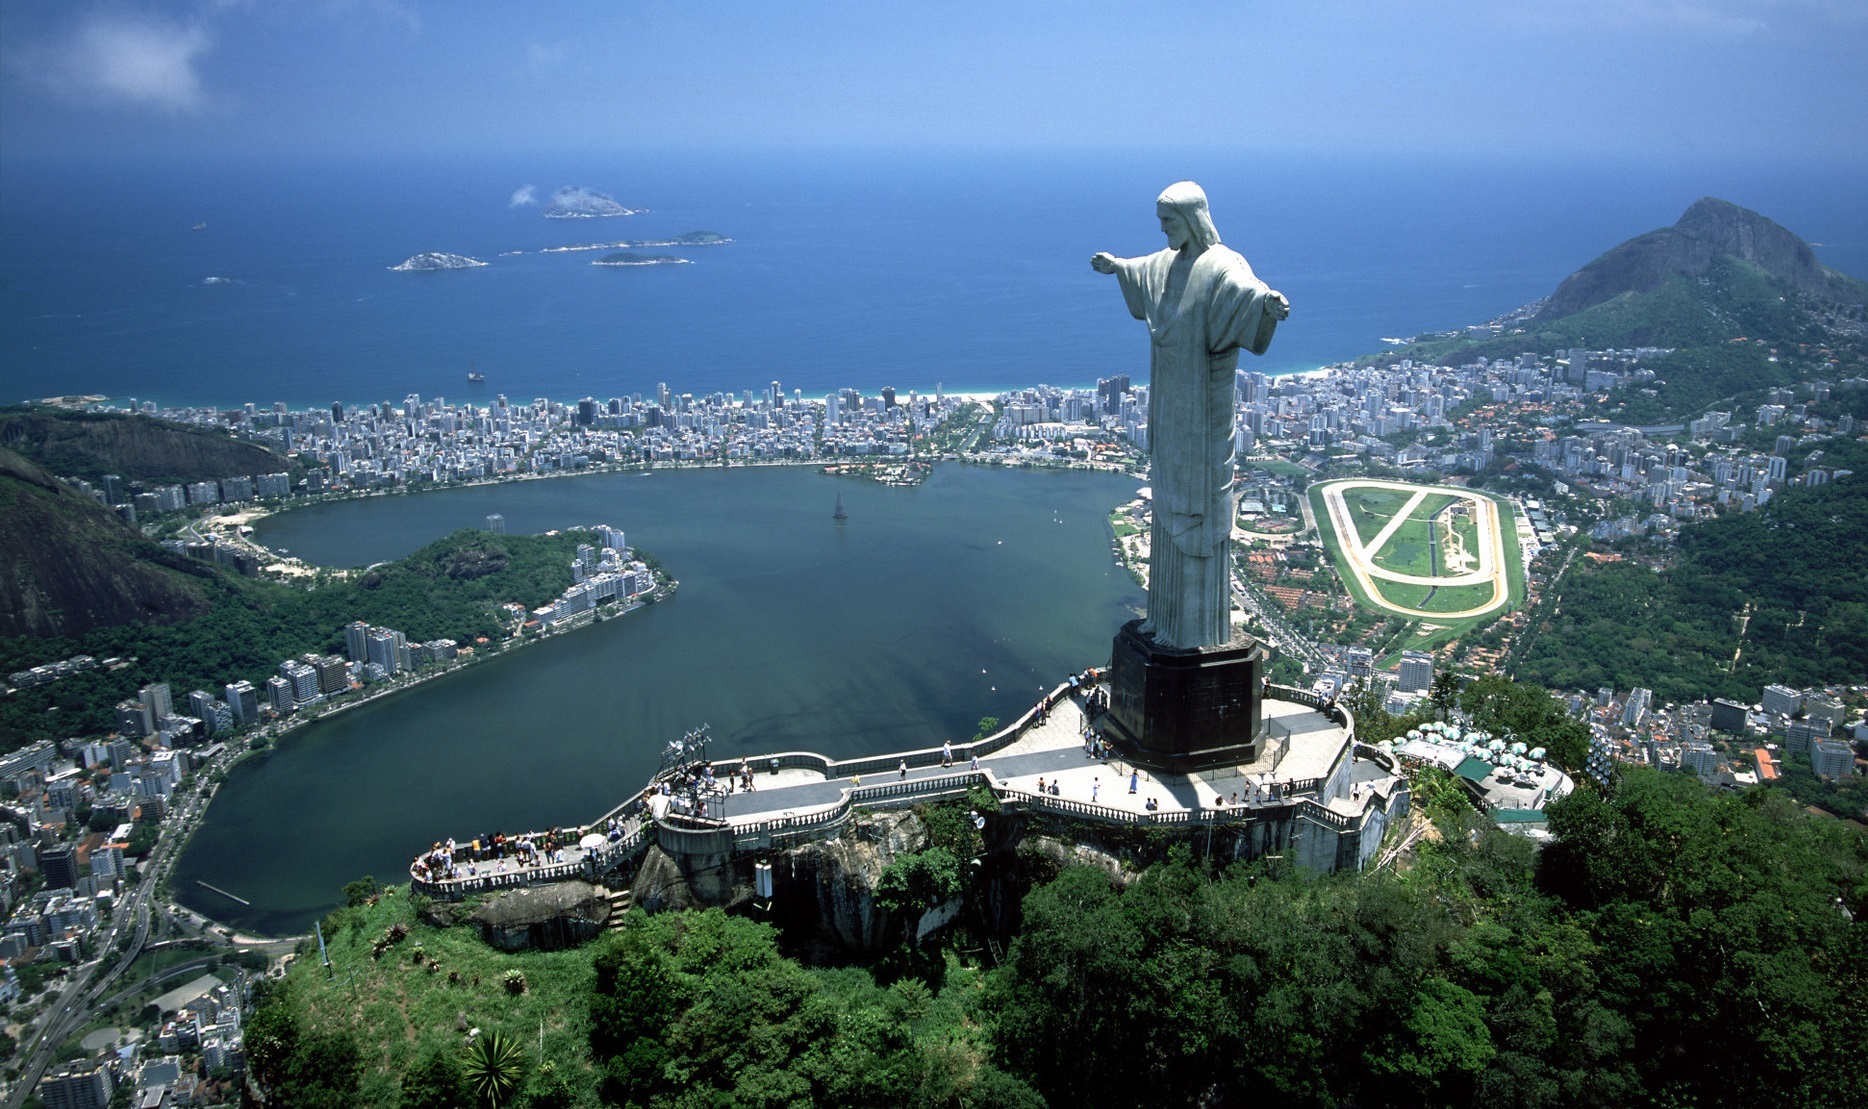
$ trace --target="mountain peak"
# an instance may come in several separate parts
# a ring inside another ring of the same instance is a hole
[[[1761,214],[1717,198],[1705,197],[1695,201],[1672,227],[1650,232],[1620,244],[1564,280],[1537,317],[1546,320],[1569,315],[1626,293],[1652,291],[1673,276],[1704,278],[1721,259],[1734,258],[1756,266],[1797,291],[1813,297],[1857,303],[1864,299],[1860,285],[1818,263],[1808,242]]]

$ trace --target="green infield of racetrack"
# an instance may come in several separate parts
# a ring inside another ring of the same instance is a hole
[[[1356,526],[1359,540],[1365,546],[1386,526],[1409,498],[1409,494],[1380,490],[1368,490],[1353,496],[1344,496],[1349,516]]]
[[[1321,539],[1333,558],[1340,580],[1357,604],[1387,615],[1399,615],[1411,621],[1433,623],[1431,619],[1396,613],[1384,600],[1430,611],[1441,610],[1455,611],[1489,599],[1490,587],[1442,587],[1436,591],[1433,604],[1406,603],[1424,598],[1429,587],[1382,582],[1383,598],[1370,597],[1352,572],[1323,497],[1325,483],[1317,483],[1306,490]],[[1505,606],[1484,616],[1452,621],[1421,637],[1410,637],[1407,648],[1426,650],[1454,639],[1521,606],[1526,585],[1517,535],[1515,511],[1509,501],[1477,490],[1468,491],[1491,498],[1497,504],[1509,597]],[[1358,492],[1359,497],[1378,495],[1389,498],[1385,511],[1390,515],[1409,497],[1406,493],[1368,490]],[[1461,530],[1470,551],[1477,552],[1478,528],[1468,519]],[[1420,507],[1431,513],[1430,504],[1446,502],[1432,495]],[[1378,522],[1363,538],[1371,538],[1382,525]],[[1412,525],[1404,525],[1391,539],[1391,543]],[[1361,515],[1352,511],[1362,531]],[[1478,595],[1475,601],[1460,595]],[[1346,493],[1344,501],[1353,503]]]
[[[1446,587],[1437,588],[1426,586],[1384,581],[1377,579],[1377,590],[1383,599],[1397,606],[1422,609],[1431,612],[1458,612],[1481,605],[1492,598],[1492,590],[1490,585]]]

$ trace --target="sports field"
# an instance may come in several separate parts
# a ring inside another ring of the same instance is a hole
[[[1446,486],[1424,486],[1377,479],[1342,479],[1311,486],[1323,537],[1357,601],[1397,615],[1453,623],[1493,616],[1510,606],[1523,585],[1515,564],[1516,544],[1507,540],[1512,523],[1509,505],[1484,494]]]

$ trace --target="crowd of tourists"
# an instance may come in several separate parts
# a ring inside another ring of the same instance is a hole
[[[555,827],[547,831],[508,836],[502,833],[490,833],[463,843],[451,837],[444,842],[436,842],[411,864],[411,874],[418,878],[431,881],[457,879],[563,863],[567,861],[566,848],[575,845],[575,836]]]

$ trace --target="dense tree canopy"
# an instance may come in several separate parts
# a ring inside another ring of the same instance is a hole
[[[1751,703],[1764,684],[1821,685],[1868,673],[1868,511],[1868,482],[1855,475],[1814,488],[1789,490],[1760,510],[1682,528],[1677,562],[1658,572],[1632,560],[1597,565],[1581,560],[1564,581],[1551,623],[1539,631],[1514,671],[1517,676],[1562,689],[1643,686],[1665,703],[1725,696]]]
[[[1715,796],[1691,778],[1634,770],[1611,798],[1586,789],[1551,810],[1559,844],[1537,859],[1527,841],[1451,821],[1406,872],[1314,879],[1244,867],[1209,876],[1185,856],[1158,867],[1124,889],[1091,868],[1071,869],[1027,898],[1024,930],[987,1006],[1004,1063],[1031,1078],[1053,1105],[1246,1104],[1264,1097],[1300,1105],[1832,1105],[1865,1103],[1868,1085],[1851,1057],[1868,1001],[1863,929],[1841,911],[1862,912],[1868,851],[1853,830],[1812,820],[1780,795]]]
[[[442,1104],[466,1069],[459,1029],[405,1023],[414,1012],[458,1013],[513,1044],[514,1106],[743,1106],[1319,1106],[1826,1106],[1868,1104],[1868,1074],[1856,1062],[1868,988],[1868,841],[1846,823],[1814,818],[1773,788],[1739,795],[1709,791],[1692,777],[1634,768],[1602,792],[1589,785],[1548,809],[1555,840],[1541,851],[1463,806],[1430,806],[1436,820],[1395,868],[1319,878],[1271,860],[1218,868],[1183,845],[1140,874],[1073,866],[1031,889],[1003,966],[960,958],[985,942],[962,932],[935,963],[888,958],[872,967],[808,968],[786,954],[773,927],[717,910],[633,916],[586,950],[524,956],[482,955],[479,939],[423,922],[394,894],[334,913],[324,928],[340,973],[329,979],[305,959],[246,1026],[254,1076],[290,1104]],[[1470,709],[1516,720],[1546,703],[1486,681],[1464,690]],[[463,970],[520,962],[531,988],[513,996],[479,974],[444,984],[433,958]],[[402,922],[414,947],[377,959],[366,953],[373,933]]]

